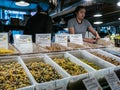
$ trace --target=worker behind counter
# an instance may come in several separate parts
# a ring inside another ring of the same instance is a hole
[[[76,7],[75,12],[75,18],[70,19],[68,22],[69,33],[72,34],[82,34],[83,38],[83,41],[91,43],[94,43],[100,38],[98,34],[94,29],[88,20],[84,19],[86,11],[85,7],[81,6],[77,6],[79,7]],[[87,30],[91,32],[95,37],[95,39],[85,38],[85,34]]]
[[[37,13],[29,19],[28,20],[26,26],[26,30],[25,28],[24,34],[31,35],[32,35],[32,39],[34,43],[35,41],[35,34],[42,34],[47,33],[51,33],[52,27],[52,21],[51,17],[47,14],[47,12],[42,9],[38,4],[37,6]]]

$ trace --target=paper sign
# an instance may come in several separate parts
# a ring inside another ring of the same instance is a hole
[[[8,49],[8,33],[0,33],[0,48],[3,48]]]
[[[70,42],[78,44],[83,44],[83,41],[82,34],[70,34],[69,38],[70,36]]]
[[[112,90],[120,90],[120,81],[116,74],[113,72],[105,76],[106,79]]]
[[[69,35],[63,34],[65,35],[57,34],[55,36],[55,43],[62,44],[60,45],[67,46],[67,36]]]
[[[88,90],[103,90],[97,80],[97,78],[96,80],[93,76],[93,78],[88,78],[83,80],[83,82],[85,86],[87,89]]]
[[[36,43],[40,45],[41,46],[45,46],[43,47],[49,46],[50,48],[51,44],[51,34],[36,34]]]
[[[33,53],[33,49],[32,40],[32,36],[30,35],[14,35],[14,44],[17,49],[22,53]]]

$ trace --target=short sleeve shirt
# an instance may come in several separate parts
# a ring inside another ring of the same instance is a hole
[[[73,18],[69,20],[68,23],[68,28],[74,28],[75,32],[75,34],[82,34],[83,38],[85,38],[85,34],[89,26],[91,26],[90,22],[88,20],[84,19],[83,19],[81,23],[77,23],[79,22],[75,19],[77,18]]]

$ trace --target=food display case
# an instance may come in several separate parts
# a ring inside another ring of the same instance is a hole
[[[108,62],[101,60],[103,59],[98,58],[85,50],[80,50],[78,51],[70,51],[69,53],[76,57],[79,61],[83,62],[90,66],[96,70],[107,68],[116,66]]]
[[[112,64],[116,65],[116,66],[120,65],[120,58],[116,56],[106,52],[99,49],[92,49],[94,50],[89,50],[90,53],[100,58],[101,58],[106,61],[111,63]]]
[[[20,58],[21,57],[16,57],[12,56],[10,57],[4,57],[0,58],[0,70],[1,68],[0,73],[0,82],[1,80],[0,89],[2,90],[4,89],[9,90],[7,89],[16,90],[14,89],[22,90],[26,90],[27,87],[29,90],[34,90],[34,82],[31,76],[27,70],[26,69],[26,68],[22,62]]]
[[[19,68],[17,67],[16,69],[21,72],[24,71],[24,76],[22,79],[22,75],[19,74],[23,81],[25,80],[27,83],[27,81],[28,80],[24,79],[26,75],[27,79],[28,77],[29,85],[23,86],[16,88],[18,90],[62,90],[72,90],[80,84],[81,86],[80,88],[82,88],[86,90],[86,88],[83,82],[83,81],[91,76],[93,76],[97,79],[101,86],[103,88],[106,90],[111,87],[109,85],[108,83],[107,83],[104,77],[108,72],[112,72],[113,70],[113,68],[118,67],[120,61],[119,57],[116,56],[105,51],[104,52],[104,48],[94,49],[88,48],[84,48],[89,46],[84,46],[83,48],[79,48],[81,47],[75,49],[72,47],[65,47],[58,44],[53,44],[53,46],[58,48],[58,50],[50,49],[50,50],[45,47],[42,47],[34,43],[33,45],[34,49],[34,52],[32,53],[21,54],[18,50],[19,54],[10,55],[6,56],[2,56],[0,62],[1,67],[0,65],[1,70],[5,70],[2,68],[2,63],[5,62],[4,64],[7,65],[8,61],[10,63],[14,61],[15,61],[13,68],[16,67],[16,63],[20,64],[22,68],[23,69],[18,70]],[[105,57],[103,58],[99,57],[95,54],[93,52],[101,54],[100,56],[104,55]],[[115,70],[117,71],[117,76],[119,76],[119,70]],[[9,68],[14,77],[14,73],[16,74],[18,74],[16,72],[13,73]],[[2,78],[2,76],[0,76],[1,80]],[[75,89],[79,90],[79,88],[77,88]],[[14,87],[16,86],[13,83]],[[5,66],[8,67],[10,66]]]
[[[8,49],[1,48],[0,51],[0,56],[4,56],[7,55],[5,56],[12,55],[18,55],[19,53],[19,51],[11,44],[9,44],[8,47]]]
[[[68,73],[69,73],[70,76],[76,76],[74,75],[84,74],[85,73],[94,71],[94,69],[83,63],[79,61],[74,57],[71,55],[67,53],[61,53],[55,54],[56,53],[52,54],[47,54],[56,65],[63,69]]]
[[[50,59],[49,61],[49,59],[46,55],[42,56],[44,55],[40,55],[38,56],[34,56],[24,57],[26,56],[22,57],[22,58],[24,62],[29,70],[31,74],[34,78],[34,79],[36,82],[36,90],[50,89],[51,90],[57,88],[66,88],[67,86],[67,85],[69,78],[69,74],[68,74],[63,70],[55,65],[54,64]],[[64,82],[64,87],[59,86],[58,83],[62,83],[60,82]],[[62,89],[65,90],[67,89]]]

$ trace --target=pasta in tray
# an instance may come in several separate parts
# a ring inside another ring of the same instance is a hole
[[[57,73],[57,72],[53,67],[46,63],[42,60],[41,60],[38,58],[27,58],[26,60],[30,59],[29,60],[31,61],[27,62],[26,63],[26,64],[31,73],[34,77],[37,82],[40,83],[41,83],[53,80],[60,79],[63,77]]]
[[[85,73],[87,73],[87,71],[81,66],[77,65],[69,60],[69,58],[54,58],[53,60],[63,68],[70,74],[73,75],[77,75]]]
[[[13,90],[23,87],[31,85],[30,84],[30,82],[24,70],[20,64],[16,62],[12,62],[8,61],[10,62],[0,62],[0,90]]]

